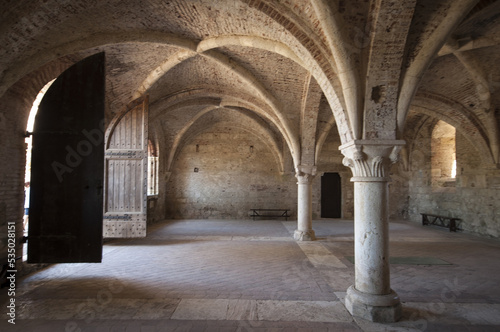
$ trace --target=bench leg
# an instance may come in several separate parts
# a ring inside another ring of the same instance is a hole
[[[428,225],[429,223],[428,219],[426,215],[422,215],[422,225]]]
[[[456,223],[455,219],[451,219],[450,222],[450,232],[456,232]]]

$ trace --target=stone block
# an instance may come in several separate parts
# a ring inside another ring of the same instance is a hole
[[[345,302],[346,307],[353,316],[365,319],[373,322],[382,323],[390,323],[397,322],[402,316],[402,307],[399,298],[396,293],[392,291],[392,293],[387,295],[377,295],[364,293],[357,291],[352,285],[347,291]]]

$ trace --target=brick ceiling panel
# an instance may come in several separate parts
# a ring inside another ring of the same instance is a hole
[[[431,91],[435,94],[450,97],[463,105],[470,107],[479,104],[478,98],[476,92],[476,84],[456,57],[451,55],[450,55],[437,59],[431,66],[424,77],[420,86],[420,90]]]
[[[294,114],[300,111],[300,103],[302,96],[304,81],[307,74],[306,70],[293,61],[275,53],[247,47],[225,47],[219,50],[225,54],[252,73],[264,86],[274,96],[280,101],[284,111],[288,114],[290,113]]]
[[[172,94],[181,91],[193,89],[216,88],[226,91],[227,95],[237,95],[239,91],[243,92],[249,88],[236,74],[226,67],[209,58],[199,55],[197,55],[174,67],[158,80],[155,85],[150,88],[149,93],[152,100],[157,100],[162,98],[163,96]]]

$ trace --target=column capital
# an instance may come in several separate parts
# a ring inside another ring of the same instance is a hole
[[[345,157],[343,161],[344,166],[351,168],[353,175],[352,181],[388,181],[388,173],[390,165],[398,161],[400,151],[406,142],[402,140],[354,140],[339,147],[339,149]]]
[[[316,175],[317,167],[313,165],[297,165],[295,169],[296,172],[295,175],[298,181],[298,184],[311,184],[313,179]]]

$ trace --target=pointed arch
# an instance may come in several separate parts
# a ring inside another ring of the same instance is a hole
[[[414,98],[411,109],[416,112],[424,114],[434,118],[441,119],[454,127],[466,137],[470,142],[481,154],[484,161],[488,163],[495,163],[493,155],[489,143],[487,135],[479,120],[475,118],[473,114],[462,105],[442,96],[427,92],[417,94]]]
[[[167,172],[171,172],[175,158],[180,152],[189,135],[189,131],[206,115],[222,108],[218,106],[208,106],[191,119],[179,132],[176,136],[172,145],[167,162]],[[283,174],[284,170],[284,162],[283,153],[276,141],[272,137],[267,137],[270,138],[262,141],[269,149],[273,155],[276,161],[278,171]],[[262,134],[256,130],[252,130],[251,127],[233,123],[233,127],[237,127],[251,133],[257,137],[261,138]],[[257,123],[258,127],[263,129],[265,132],[268,131]],[[223,109],[230,110],[229,106],[226,105]],[[248,121],[254,121],[250,117]]]

